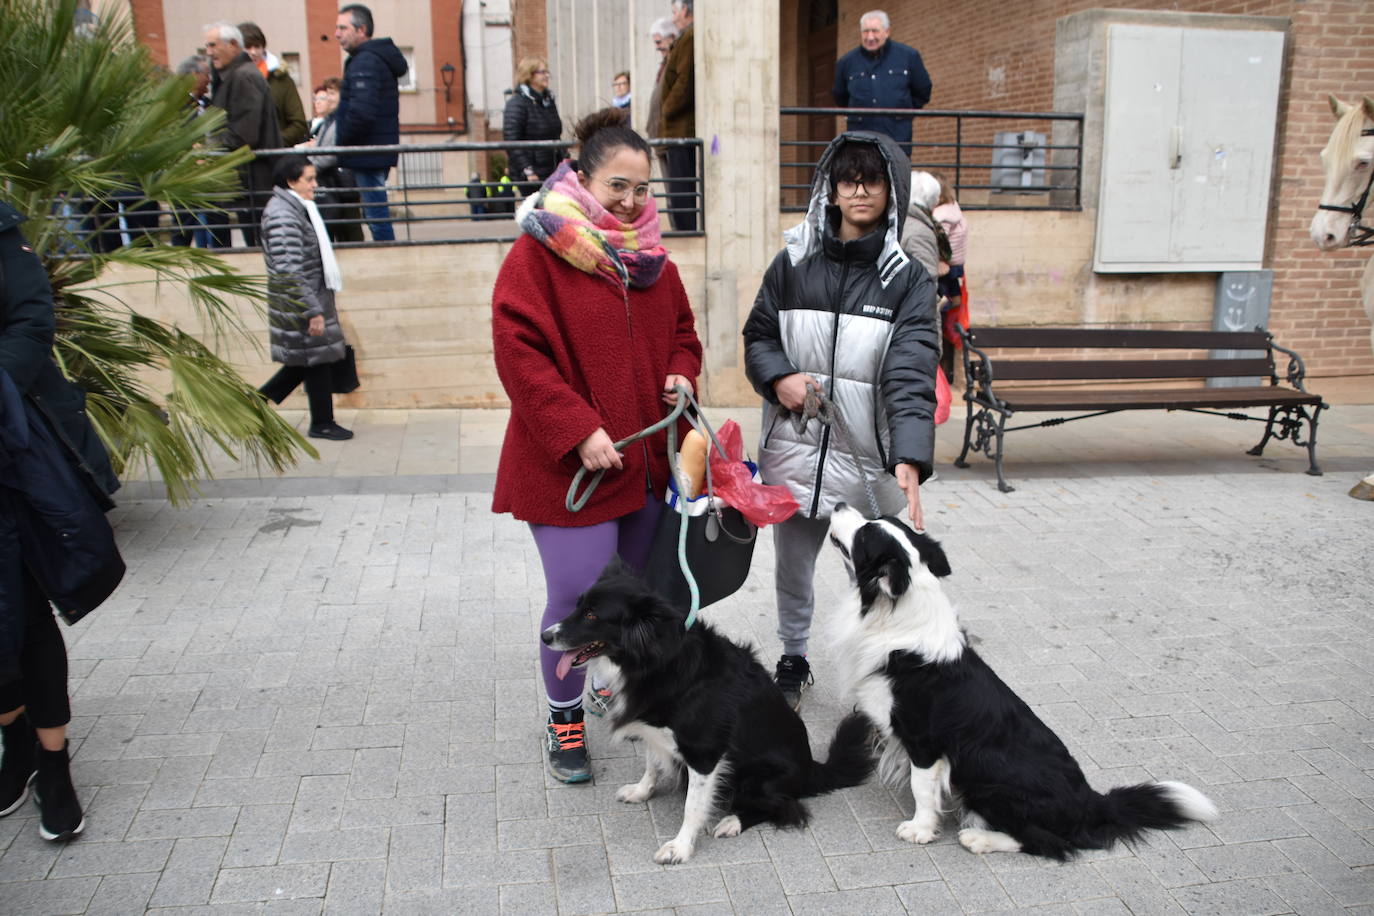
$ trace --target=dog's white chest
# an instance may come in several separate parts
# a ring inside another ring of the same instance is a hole
[[[861,678],[855,688],[855,704],[879,729],[886,737],[892,733],[891,716],[894,699],[889,679],[885,675],[876,673]]]

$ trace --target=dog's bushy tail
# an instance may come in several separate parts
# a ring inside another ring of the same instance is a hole
[[[876,765],[871,738],[872,725],[868,717],[854,710],[841,721],[830,743],[826,761],[813,763],[807,793],[809,797],[864,783],[873,773]]]
[[[1218,808],[1203,793],[1184,783],[1167,781],[1114,788],[1100,797],[1097,822],[1083,827],[1086,836],[1075,838],[1075,845],[1088,848],[1107,848],[1117,841],[1133,842],[1147,830],[1180,828],[1191,821],[1212,821],[1219,816]]]

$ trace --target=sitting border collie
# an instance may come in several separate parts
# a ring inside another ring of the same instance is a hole
[[[617,736],[642,739],[646,754],[645,773],[638,783],[622,786],[616,797],[626,803],[642,803],[652,796],[658,775],[677,776],[679,763],[687,765],[688,785],[682,826],[674,838],[661,846],[653,858],[662,865],[686,862],[693,853],[696,838],[717,808],[727,814],[713,830],[716,837],[734,836],[766,820],[780,827],[802,827],[810,816],[801,799],[860,784],[872,774],[871,723],[856,711],[839,724],[824,765],[813,760],[806,728],[752,652],[719,634],[701,620],[684,630],[686,615],[666,602],[616,558],[578,602],[573,614],[543,631],[542,640],[552,649],[564,651],[558,672],[593,662],[615,691],[608,716]]]
[[[872,522],[842,503],[832,513],[829,539],[845,561],[858,588],[835,621],[834,636],[859,708],[877,724],[884,746],[879,770],[887,783],[899,785],[908,768],[916,813],[896,829],[900,839],[923,844],[935,839],[944,801],[957,799],[966,816],[959,843],[974,853],[1021,851],[1063,860],[1084,849],[1102,849],[1138,838],[1147,829],[1176,829],[1191,820],[1210,820],[1219,816],[1214,804],[1195,788],[1173,781],[1114,788],[1104,795],[1093,790],[1064,744],[967,644],[953,608],[938,579],[951,573],[939,543],[889,516]]]

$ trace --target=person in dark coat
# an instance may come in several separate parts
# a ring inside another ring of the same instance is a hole
[[[785,246],[767,270],[743,330],[746,375],[766,402],[758,464],[765,483],[789,487],[801,510],[775,527],[777,628],[783,648],[774,679],[795,707],[812,678],[806,653],[814,604],[813,580],[816,557],[827,535],[831,510],[842,501],[873,514],[864,480],[868,476],[880,514],[893,515],[904,510],[916,529],[925,527],[918,485],[933,473],[935,375],[940,349],[934,278],[902,251],[900,240],[907,213],[911,171],[897,144],[885,134],[847,131],[830,143],[819,162],[806,219],[785,233]],[[816,418],[797,425],[809,387],[822,390],[842,416],[853,440],[842,445]]]
[[[308,135],[309,127],[296,83],[281,60],[267,50],[265,34],[255,22],[245,22],[238,25],[244,39],[244,49],[249,55],[267,82],[278,118],[279,127],[284,146],[294,146],[305,141]]]
[[[667,56],[661,78],[660,111],[661,135],[665,138],[691,138],[696,136],[694,64],[694,23],[693,0],[674,0],[671,6],[673,22],[680,31]],[[673,228],[680,231],[696,231],[698,199],[697,153],[693,147],[673,146],[667,148],[665,163],[670,219]]]
[[[679,384],[693,391],[703,356],[686,290],[660,239],[658,214],[649,191],[650,153],[646,140],[626,126],[623,109],[602,109],[577,124],[580,159],[562,163],[536,195],[526,197],[516,217],[522,231],[501,266],[492,297],[493,350],[497,371],[512,405],[493,493],[493,509],[528,523],[544,568],[548,597],[541,626],[546,627],[570,614],[577,599],[616,553],[633,566],[644,566],[670,475],[663,430],[619,454],[612,444],[661,419]],[[560,653],[538,647],[549,710],[544,747],[550,774],[564,783],[590,780],[580,669],[559,671]],[[606,473],[584,508],[575,514],[565,507],[565,491],[578,467]]]
[[[56,322],[51,288],[44,268],[17,228],[24,218],[7,204],[0,204],[0,430],[0,635],[0,735],[4,743],[0,765],[0,818],[18,811],[32,788],[39,811],[38,832],[46,840],[66,840],[82,832],[86,821],[70,775],[66,733],[71,714],[67,688],[67,655],[50,600],[71,623],[97,607],[117,587],[125,569],[104,513],[118,485],[102,443],[85,414],[85,395],[64,376],[51,357]]]
[[[274,103],[268,85],[256,65],[242,47],[242,36],[237,26],[222,21],[206,27],[204,35],[205,50],[212,62],[211,105],[225,111],[225,124],[215,139],[220,147],[231,150],[246,146],[252,149],[278,149],[284,146]],[[256,227],[262,202],[271,191],[272,160],[259,158],[239,168],[239,177],[245,195],[230,204],[230,209],[236,211],[246,245],[257,245]],[[209,213],[207,221],[213,225],[212,236],[215,247],[229,247],[227,216],[222,213]]]
[[[340,45],[348,54],[339,104],[336,113],[336,139],[340,146],[395,145],[399,143],[399,95],[398,80],[406,74],[408,66],[403,55],[390,38],[374,38],[374,25],[370,9],[360,4],[348,4],[339,11],[335,33]],[[374,241],[393,241],[395,236],[387,202],[386,184],[390,170],[399,160],[396,152],[350,154],[340,158],[340,165],[351,170],[356,186],[360,188],[364,214]]]
[[[923,108],[931,99],[932,83],[919,52],[913,47],[890,40],[890,19],[884,11],[874,10],[861,16],[861,45],[841,57],[837,64],[832,93],[836,106],[850,108]],[[900,144],[909,162],[911,153],[912,125],[910,117],[850,115],[847,129],[876,131],[890,136]]]
[[[549,89],[550,75],[547,62],[538,58],[526,58],[519,63],[514,90],[504,108],[503,139],[517,141],[556,140],[562,136],[563,126],[554,97]],[[565,148],[530,149],[526,148],[508,148],[508,172],[517,183],[522,195],[532,194],[568,155]]]
[[[259,391],[278,405],[304,381],[310,410],[309,437],[347,441],[354,433],[334,423],[333,404],[333,366],[345,358],[346,346],[335,303],[335,292],[342,288],[342,280],[325,225],[313,201],[317,185],[316,168],[304,155],[279,158],[275,173],[276,188],[263,213],[263,249],[269,277],[269,326],[271,359],[283,366]]]

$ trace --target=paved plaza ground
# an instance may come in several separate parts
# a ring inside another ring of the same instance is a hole
[[[875,914],[1019,911],[1042,913],[1374,913],[1374,505],[1345,495],[1374,466],[1374,405],[1338,404],[1321,422],[1322,477],[1304,476],[1305,453],[1284,442],[1247,457],[1259,426],[1188,414],[1132,413],[1011,436],[1007,472],[1017,491],[1000,494],[985,458],[955,470],[960,416],[940,430],[940,479],[923,489],[930,531],[943,540],[955,572],[948,585],[981,652],[1068,744],[1097,788],[1155,778],[1189,781],[1217,801],[1222,819],[1061,865],[1018,854],[971,855],[946,833],[929,848],[902,843],[893,830],[912,811],[910,792],[867,785],[812,802],[813,824],[803,831],[752,830],[735,839],[703,838],[690,864],[661,868],[651,855],[680,824],[681,791],[635,806],[614,801],[615,787],[640,775],[639,755],[591,722],[594,784],[567,788],[545,776],[539,744],[544,714],[533,647],[544,594],[537,556],[522,524],[490,514],[490,477],[506,416],[500,411],[340,411],[359,434],[351,443],[319,442],[322,457],[277,480],[230,466],[187,507],[172,508],[150,484],[130,482],[113,517],[130,570],[122,587],[103,608],[69,631],[75,778],[88,814],[86,834],[65,847],[38,839],[32,805],[0,821],[0,913],[486,913]],[[771,536],[762,536],[746,588],[702,616],[775,661]],[[819,749],[846,708],[825,640],[811,644],[817,681],[802,710]],[[820,571],[818,623],[846,583],[836,557],[826,554]],[[756,426],[752,409],[724,413]]]

